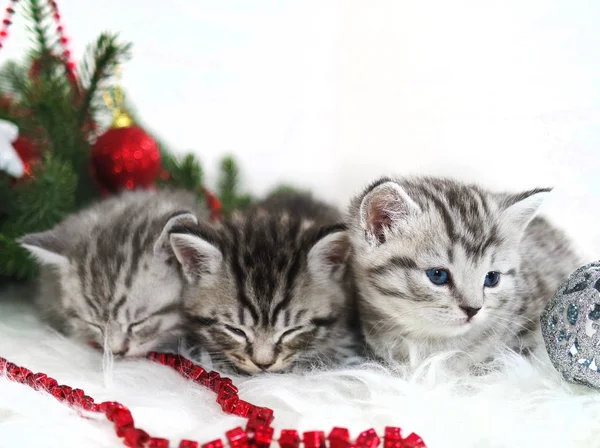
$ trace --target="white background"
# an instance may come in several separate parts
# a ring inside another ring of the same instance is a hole
[[[247,188],[259,194],[280,181],[313,188],[319,195],[342,204],[366,182],[383,173],[427,172],[458,175],[497,187],[524,188],[550,184],[557,188],[544,209],[596,257],[600,257],[599,212],[600,110],[600,2],[593,0],[395,0],[270,0],[58,0],[76,55],[103,30],[120,31],[122,38],[134,42],[134,59],[123,68],[124,86],[145,124],[169,143],[174,150],[198,152],[213,183],[217,161],[225,154],[233,153],[241,163]],[[30,43],[22,17],[16,19],[6,48],[0,52],[0,61],[23,55]]]

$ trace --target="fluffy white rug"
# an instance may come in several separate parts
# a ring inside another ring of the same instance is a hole
[[[565,384],[550,364],[543,351],[531,362],[507,354],[501,361],[501,371],[478,377],[456,377],[445,373],[438,358],[412,373],[389,371],[372,364],[353,369],[297,375],[272,375],[249,378],[233,378],[242,398],[253,403],[275,409],[275,428],[315,429],[328,431],[334,426],[347,426],[354,435],[373,426],[380,434],[386,425],[398,426],[421,435],[430,448],[475,447],[600,447],[600,394],[580,387]],[[138,426],[156,436],[169,437],[175,447],[183,437],[198,440],[202,443],[223,436],[226,430],[245,423],[243,419],[222,414],[212,393],[183,379],[168,368],[143,360],[128,360],[114,363],[112,369],[103,372],[101,355],[89,348],[66,340],[41,324],[21,295],[13,291],[0,296],[0,356],[32,370],[46,373],[64,384],[83,389],[97,400],[117,400],[130,408]],[[0,447],[122,447],[110,424],[102,419],[85,419],[50,396],[32,390],[0,376]]]

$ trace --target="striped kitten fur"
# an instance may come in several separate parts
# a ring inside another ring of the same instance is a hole
[[[414,177],[397,179],[384,178],[375,182],[350,203],[348,219],[353,247],[352,261],[360,293],[360,308],[363,332],[369,348],[377,357],[414,364],[437,352],[457,350],[463,354],[453,359],[456,366],[467,366],[473,362],[488,361],[497,347],[506,345],[518,351],[527,352],[534,346],[534,333],[538,326],[541,311],[558,286],[580,263],[568,238],[535,213],[550,189],[536,189],[515,194],[490,192],[478,187],[443,178]]]
[[[195,285],[186,293],[185,304],[191,340],[199,343],[222,369],[230,369],[246,373],[275,372],[340,361],[352,353],[354,339],[349,327],[354,310],[346,266],[350,245],[339,212],[307,196],[291,194],[278,194],[213,228],[202,226],[173,228],[171,242],[185,273]]]
[[[38,302],[41,312],[55,328],[71,337],[91,342],[109,349],[116,355],[140,356],[180,334],[183,275],[168,241],[168,231],[173,225],[185,223],[196,224],[198,215],[203,220],[207,215],[205,210],[199,211],[193,194],[174,191],[161,192],[133,191],[101,201],[69,217],[49,231],[24,236],[20,243],[33,254],[41,265],[40,292]]]

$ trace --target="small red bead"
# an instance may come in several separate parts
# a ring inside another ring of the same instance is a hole
[[[114,418],[119,411],[123,410],[130,411],[126,407],[121,404],[117,402],[104,402],[99,404],[101,411],[105,413],[109,421],[114,421]]]
[[[199,448],[199,446],[200,446],[198,442],[190,440],[181,440],[180,445],[179,443],[179,448]]]
[[[398,427],[386,427],[384,433],[384,448],[402,448],[403,446],[402,430]]]
[[[200,382],[203,377],[208,377],[206,370],[199,366],[193,366],[190,370],[188,374],[188,376],[191,380],[196,382]]]
[[[403,448],[426,448],[426,446],[424,442],[421,437],[414,433],[411,433],[410,435],[403,440]]]
[[[228,397],[220,396],[218,397],[217,401],[221,406],[222,410],[226,413],[230,414],[234,413],[234,411],[238,402],[239,402],[239,398],[235,395],[233,396],[226,396]]]
[[[179,372],[185,375],[186,375],[191,371],[194,366],[192,362],[187,359],[184,358],[180,360],[179,367]]]
[[[362,448],[375,448],[380,444],[380,439],[374,429],[368,429],[370,430],[363,431],[358,437],[355,444]]]
[[[306,448],[325,448],[325,436],[324,432],[320,431],[309,431],[303,433],[303,441]]]
[[[64,385],[60,385],[58,386],[62,391],[64,396],[70,395],[73,390],[70,386]]]
[[[255,429],[254,435],[254,444],[259,448],[268,448],[270,445],[273,439],[274,428],[267,426],[260,426]]]
[[[3,30],[1,31],[0,32],[0,37],[4,38],[7,37],[8,34],[7,31]]]
[[[154,361],[164,365],[166,362],[166,355],[167,354],[154,352],[150,354],[151,359]]]
[[[7,13],[12,15],[13,13],[14,15],[14,9],[10,7],[9,7],[5,9],[7,10],[6,11]]]
[[[328,440],[331,448],[347,448],[350,444],[350,435],[348,429],[339,427],[333,428],[328,437]]]
[[[92,397],[87,396],[83,396],[80,400],[81,400],[81,406],[86,410],[96,411],[96,406]]]
[[[279,445],[283,448],[298,448],[300,444],[300,438],[297,430],[289,430],[285,429],[287,430],[282,430],[279,439]]]
[[[1,358],[0,356],[0,369],[5,369],[6,366],[8,362],[5,358]]]
[[[172,368],[176,368],[177,366],[177,356],[172,354],[166,354],[165,356],[165,360],[164,364]]]
[[[135,429],[133,425],[132,424],[128,425],[116,426],[115,432],[118,437],[124,437],[128,431],[132,430],[130,429]]]
[[[64,398],[64,393],[62,389],[58,386],[53,386],[49,391],[55,398],[62,401]]]
[[[64,29],[62,25],[59,25],[57,28],[58,33],[62,33]]]
[[[233,414],[239,416],[244,417],[248,417],[253,407],[251,404],[243,400],[239,400],[236,405],[235,409],[233,410]]]
[[[274,412],[272,409],[264,407],[260,407],[262,408],[255,408],[255,413],[254,415],[256,419],[258,419],[268,425],[273,421],[274,417]]]
[[[46,380],[48,376],[42,373],[37,373],[28,377],[27,382],[28,385],[33,388],[37,390],[43,388],[43,384]]]
[[[13,23],[8,19],[4,19],[2,23],[7,26],[11,25]]]
[[[53,388],[58,386],[58,382],[54,379],[49,377],[44,380],[40,380],[41,385],[42,385],[45,390],[49,391]]]
[[[231,448],[248,448],[248,437],[245,431],[240,427],[238,427],[226,432],[226,436],[229,442]]]
[[[82,397],[86,394],[85,393],[82,389],[73,389],[72,392],[72,394],[76,396]]]
[[[202,448],[223,448],[223,441],[222,443],[221,439],[217,439],[210,442],[201,445]]]
[[[131,448],[142,448],[151,437],[143,430],[132,427],[125,429],[123,436],[125,445]]]
[[[60,14],[58,13],[54,13],[53,16],[55,20],[60,20]]]
[[[207,387],[214,391],[216,391],[217,385],[218,387],[218,382],[220,379],[220,375],[218,372],[212,371],[208,373],[208,383]]]
[[[149,439],[148,444],[148,448],[168,448],[169,446],[169,441],[168,439],[160,438],[155,438],[153,437]]]
[[[110,418],[107,413],[107,417],[110,421],[114,422],[116,427],[128,426],[133,425],[134,421],[131,412],[125,409],[118,409],[112,413],[111,412]]]
[[[11,377],[13,381],[21,383],[27,383],[27,378],[34,374],[30,370],[23,367],[15,367],[10,374],[10,378]]]

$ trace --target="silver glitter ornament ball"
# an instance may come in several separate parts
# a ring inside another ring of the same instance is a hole
[[[563,376],[567,381],[600,389],[600,333],[597,328],[600,321],[600,262],[593,262],[576,270],[558,289],[555,295],[548,303],[541,316],[541,328],[547,351],[554,366]]]

